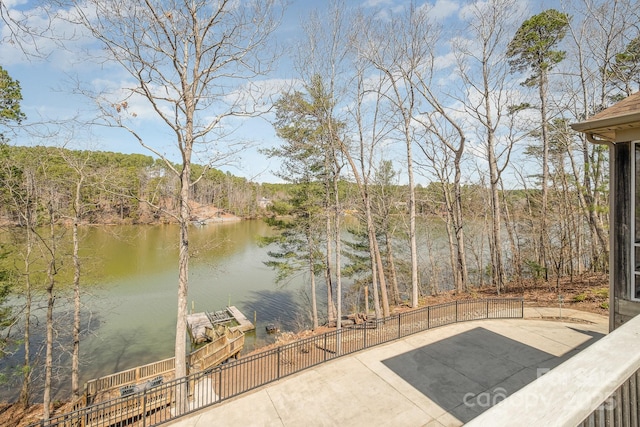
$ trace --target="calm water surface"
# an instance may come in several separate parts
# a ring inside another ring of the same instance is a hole
[[[83,334],[81,344],[81,382],[174,356],[178,270],[177,266],[179,229],[176,225],[87,227],[82,229],[81,253],[83,274]],[[265,325],[275,322],[281,330],[294,331],[310,325],[308,288],[300,277],[284,287],[275,286],[275,273],[263,264],[268,258],[268,248],[260,247],[257,239],[272,232],[263,221],[230,222],[190,228],[190,250],[189,309],[196,312],[221,310],[228,305],[236,305],[250,320],[257,319],[255,332],[248,333],[245,340],[245,353],[272,341],[274,337],[266,334]],[[72,310],[68,297],[69,290],[62,290],[71,283],[73,264],[68,257],[62,264],[57,279],[58,294],[56,301],[59,339],[56,348],[59,366],[68,367]],[[17,372],[24,357],[19,348],[12,356],[0,359],[0,370]],[[45,302],[41,300],[33,305],[41,307],[36,314],[39,325],[31,341],[36,348],[43,338]],[[0,387],[0,399],[12,400],[18,395],[19,377],[9,377],[8,387]],[[57,396],[64,399],[68,396],[69,385],[68,372],[63,372],[57,379]],[[445,256],[446,239],[436,237],[429,244]],[[326,290],[319,285],[318,294],[320,311],[326,304]],[[70,253],[70,247],[61,247],[60,252]],[[439,237],[443,234],[436,228],[435,234]]]
[[[179,230],[176,225],[91,227],[82,230],[81,254],[83,261],[83,325],[84,333],[81,344],[82,381],[163,359],[173,356],[177,303],[178,257],[177,242]],[[267,323],[276,323],[284,330],[292,330],[300,327],[300,319],[307,318],[301,280],[279,288],[274,282],[275,273],[262,263],[268,259],[267,249],[258,245],[258,237],[268,235],[271,229],[261,221],[242,221],[194,227],[190,229],[190,248],[189,311],[217,311],[230,304],[239,308],[250,320],[257,319],[256,331],[248,333],[245,342],[245,352],[272,341],[273,337],[266,334],[265,327]],[[56,301],[60,311],[68,313],[69,307],[64,297]],[[63,265],[68,274],[72,266],[70,260]],[[20,364],[20,354],[16,353],[13,363]],[[44,312],[39,312],[40,322],[44,322]],[[60,357],[64,359],[64,349],[60,348]],[[62,328],[71,329],[69,323]]]
[[[88,303],[94,313],[89,320],[89,333],[82,345],[85,358],[90,363],[84,371],[87,379],[173,356],[175,336],[177,289],[177,245],[178,227],[173,225],[119,227],[115,230],[92,229],[86,236],[86,242],[94,256],[98,257],[108,275],[103,282],[92,288]],[[247,334],[247,350],[266,343],[269,339],[265,331],[265,324],[275,322],[285,329],[293,329],[304,311],[300,296],[302,286],[299,282],[280,289],[274,283],[275,273],[262,263],[268,259],[267,250],[257,244],[258,237],[269,234],[269,228],[260,221],[244,221],[235,223],[213,224],[192,228],[190,232],[190,250],[189,309],[196,312],[219,310],[230,304],[238,307],[250,320],[257,319],[256,332]]]

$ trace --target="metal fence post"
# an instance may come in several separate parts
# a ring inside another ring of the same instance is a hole
[[[367,347],[367,332],[366,319],[365,321],[362,325],[363,335],[363,349],[366,349]]]
[[[280,379],[281,371],[280,373],[281,357],[281,346],[277,347],[277,379]]]
[[[146,427],[146,412],[147,395],[148,391],[146,390],[145,390],[142,395],[141,397],[143,400],[143,406],[142,415],[143,423],[143,427]]]
[[[97,404],[93,407],[85,407],[72,412],[30,425],[29,427],[42,427],[71,421],[87,424],[104,422],[106,414],[110,416],[116,412],[116,405],[137,399],[138,409],[142,409],[142,420],[137,421],[143,427],[156,424],[161,417],[163,422],[178,419],[190,411],[185,408],[175,407],[165,420],[164,415],[154,415],[147,420],[147,411],[155,414],[155,407],[159,392],[145,391],[132,396],[121,397],[116,404]],[[455,316],[456,322],[479,318],[475,310],[481,304],[486,310],[486,318],[490,318],[490,310],[493,310],[493,318],[524,318],[524,298],[496,298],[492,299],[465,301],[455,301]],[[208,374],[213,381],[217,376],[217,384],[206,393],[218,392],[218,396],[211,403],[221,402],[227,398],[238,396],[246,391],[240,383],[244,384],[248,380],[252,385],[251,389],[256,387],[257,381],[248,377],[253,371],[237,369],[231,364],[212,368]],[[436,311],[434,328],[450,323],[450,303],[428,306],[415,312],[398,314],[398,338],[417,332],[431,329],[431,307]],[[390,337],[391,318],[385,318],[384,326],[380,328],[381,323],[376,320],[372,322],[372,332],[374,340],[370,343],[368,339],[368,321],[361,325],[363,336],[361,342],[365,349],[394,339]],[[308,367],[282,369],[284,347],[280,346],[275,349],[266,351],[260,355],[257,363],[261,363],[267,359],[269,372],[269,382],[274,380],[272,373],[273,351],[276,351],[276,379]],[[167,383],[167,393],[172,386],[172,406],[196,391],[194,373],[190,373],[187,377]],[[341,330],[333,333],[336,340],[336,350],[334,356],[329,356],[328,333],[324,333],[324,362],[343,355],[342,346],[346,344],[342,342],[343,334],[350,332]],[[95,397],[91,393],[92,383],[87,384],[87,406]],[[319,335],[310,340],[320,349]],[[299,344],[293,344],[288,351],[300,350]],[[312,365],[323,362],[317,359],[314,351]],[[265,371],[256,375],[267,375]],[[186,396],[180,395],[183,391],[187,392]],[[426,329],[424,318],[427,313]],[[460,313],[460,303],[463,311]],[[350,347],[352,352],[356,347]],[[223,386],[223,376],[226,380]]]
[[[327,334],[329,333],[325,333],[324,336],[324,361],[328,360],[327,359],[328,348],[327,347]]]

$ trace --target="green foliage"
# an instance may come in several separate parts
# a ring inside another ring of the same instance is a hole
[[[274,250],[267,252],[271,259],[263,263],[276,271],[276,283],[282,284],[302,273],[309,271],[310,265],[314,265],[314,274],[322,269],[323,255],[318,249],[320,232],[317,225],[322,223],[321,219],[320,186],[315,183],[300,183],[294,187],[289,200],[285,202],[277,201],[270,207],[270,211],[280,216],[269,217],[264,220],[279,233],[274,236],[260,238],[260,244],[264,246],[271,245],[275,246]]]
[[[309,265],[314,264],[314,274],[322,270],[322,253],[317,250],[317,245],[310,231],[309,223],[299,219],[284,220],[272,218],[268,218],[266,222],[278,231],[278,235],[259,238],[259,245],[264,246],[274,245],[274,250],[268,251],[269,260],[263,263],[276,271],[276,283],[280,285],[285,284],[290,280],[299,275],[309,271]]]
[[[603,287],[605,288],[595,289],[593,292],[597,298],[608,299],[609,297],[609,288]]]
[[[19,125],[25,118],[25,114],[21,111],[20,104],[22,97],[19,81],[12,79],[6,70],[0,66],[0,125],[6,126],[9,122],[15,122]]]
[[[536,280],[542,279],[545,275],[546,269],[540,264],[537,261],[533,260],[525,260],[525,266],[531,276],[532,277]]]
[[[55,194],[61,217],[73,217],[73,198],[78,173],[73,165],[83,165],[85,179],[82,190],[81,201],[83,213],[82,220],[90,223],[121,222],[148,222],[162,219],[163,212],[172,212],[179,185],[177,177],[169,171],[165,163],[150,156],[139,154],[127,154],[112,152],[86,151],[41,146],[29,147],[0,144],[0,218],[16,223],[21,223],[19,209],[8,198],[15,197],[24,200],[28,178],[34,180],[33,196],[37,198],[46,194]],[[194,174],[205,172],[203,178],[193,186],[193,201],[203,204],[213,204],[228,211],[250,212],[250,206],[256,206],[255,184],[212,168],[205,171],[202,165],[193,165]],[[144,201],[150,202],[154,207],[149,207]]]
[[[525,110],[532,108],[531,104],[527,102],[528,103],[522,103],[508,106],[508,114],[512,115]]]
[[[609,79],[609,83],[623,92],[612,96],[609,98],[613,102],[617,102],[625,97],[630,95],[637,90],[640,83],[640,36],[636,36],[626,47],[625,50],[615,55],[615,60],[607,72]]]
[[[331,112],[333,106],[320,77],[314,76],[306,86],[304,92],[297,91],[284,94],[275,104],[276,118],[274,125],[277,134],[283,141],[279,147],[262,151],[269,156],[281,158],[281,169],[277,174],[292,185],[287,188],[286,198],[274,201],[268,210],[277,216],[289,216],[290,221],[273,218],[268,219],[268,223],[279,231],[281,238],[271,240],[278,246],[277,250],[268,253],[272,259],[266,263],[278,272],[277,280],[281,282],[296,273],[307,272],[315,274],[323,268],[324,258],[320,248],[327,238],[324,227],[328,210],[328,201],[334,197],[333,184],[338,183],[338,192],[347,191],[348,185],[338,182],[337,162],[338,142],[337,133],[344,126],[333,118]]]
[[[570,16],[553,9],[549,9],[526,20],[517,31],[507,48],[506,56],[510,58],[509,63],[513,71],[522,72],[529,70],[531,74],[522,85],[529,86],[537,86],[544,75],[565,58],[565,52],[553,49],[565,36],[569,26]]]
[[[292,214],[294,210],[294,206],[289,202],[285,200],[274,200],[271,205],[267,209],[268,211],[278,216],[288,215]]]
[[[573,299],[576,302],[582,302],[587,300],[594,301],[600,300],[604,300],[600,306],[602,307],[604,303],[608,305],[609,289],[605,287],[606,288],[593,289],[586,292],[581,293],[574,296]]]
[[[581,293],[574,296],[573,300],[576,302],[582,302],[586,300],[587,299],[587,295],[585,293]]]

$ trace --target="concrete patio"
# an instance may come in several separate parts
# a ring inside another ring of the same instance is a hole
[[[423,332],[320,365],[225,402],[207,408],[168,424],[172,426],[333,426],[337,425],[402,426],[458,426],[467,422],[604,336],[608,331],[608,317],[573,310],[552,308],[525,308],[525,319],[485,320],[460,323]],[[543,320],[543,318],[559,318],[561,313],[564,321]]]

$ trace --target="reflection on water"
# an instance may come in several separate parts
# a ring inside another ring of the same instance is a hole
[[[83,230],[82,253],[84,273],[83,318],[83,338],[81,343],[82,381],[174,356],[177,283],[177,249],[178,227],[173,225],[147,226],[93,227]],[[250,320],[257,319],[256,331],[246,337],[246,351],[274,339],[266,334],[265,324],[276,323],[285,331],[300,327],[307,316],[304,301],[300,294],[302,286],[300,281],[282,289],[275,286],[275,273],[262,263],[267,260],[267,249],[257,246],[257,237],[269,234],[269,229],[262,221],[243,221],[238,223],[216,224],[190,229],[190,252],[189,309],[196,311],[212,311],[219,310],[230,304],[239,308]],[[70,309],[63,297],[57,300],[59,313],[66,312],[60,331],[70,330]],[[66,341],[58,347],[59,358],[67,367],[70,340],[61,333],[59,341]],[[23,357],[18,350],[14,356],[0,360],[0,368],[19,366]],[[19,388],[10,386],[0,393],[0,399],[9,399]],[[61,389],[67,389],[68,377],[63,372],[59,377]],[[67,275],[72,267],[72,262],[64,264]],[[41,335],[33,338],[33,343],[41,342]],[[38,317],[44,321],[44,312],[38,312]]]
[[[291,331],[296,331],[310,324],[308,320],[309,316],[300,304],[300,300],[293,292],[281,290],[259,290],[257,291],[252,291],[250,297],[242,302],[243,307],[250,313],[262,313],[257,317],[261,331],[269,324],[275,324],[280,330]]]

